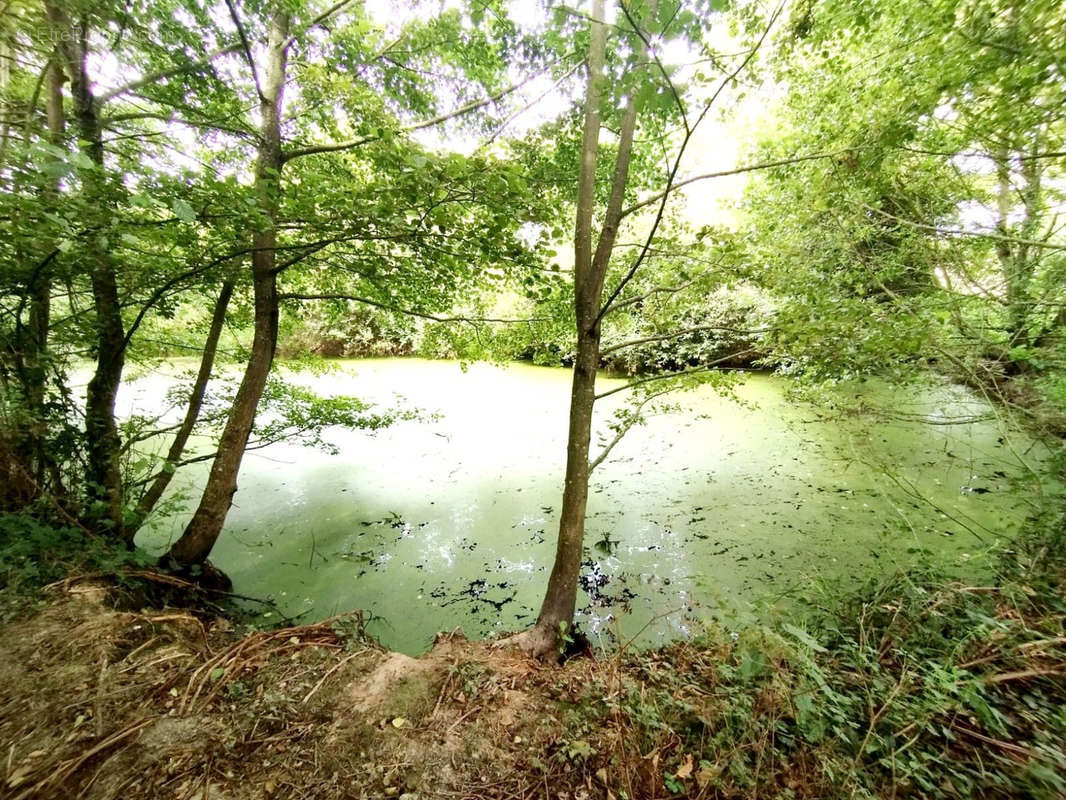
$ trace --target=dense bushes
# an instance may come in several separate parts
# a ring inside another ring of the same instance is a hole
[[[438,323],[369,308],[349,309],[341,319],[309,308],[309,315],[287,321],[279,341],[279,354],[285,358],[320,357],[361,357],[416,356],[431,358],[520,360],[551,366],[568,366],[573,360],[571,333],[552,307],[523,305],[500,313],[502,317],[520,320],[512,323]],[[613,338],[604,342],[603,368],[627,374],[667,371],[714,363],[726,367],[770,366],[768,349],[763,340],[773,313],[774,302],[764,293],[748,286],[716,290],[681,315],[662,320],[641,313],[616,322]],[[631,342],[636,344],[615,350],[613,346]]]
[[[144,553],[126,548],[109,537],[94,535],[77,525],[49,524],[41,521],[43,515],[0,513],[0,617],[8,618],[30,603],[38,601],[37,591],[46,584],[61,580],[72,574],[100,571],[112,571],[124,566],[145,564],[149,561]]]
[[[370,357],[411,355],[416,349],[418,336],[417,323],[408,316],[362,308],[349,311],[343,319],[335,320],[321,314],[288,319],[279,338],[278,353],[284,358],[300,357],[311,355],[323,357]]]
[[[810,615],[804,628],[791,624],[709,635],[705,640],[619,659],[615,673],[607,672],[571,706],[587,772],[622,773],[640,797],[665,790],[694,797],[825,798],[829,797],[1058,798],[1066,795],[1066,548],[1062,514],[1034,521],[1028,534],[998,560],[996,577],[979,585],[959,584],[925,568],[869,583]]]

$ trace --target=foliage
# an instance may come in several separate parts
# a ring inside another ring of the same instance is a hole
[[[122,547],[105,537],[96,536],[82,528],[69,525],[41,523],[39,515],[28,513],[0,513],[0,592],[5,618],[16,612],[26,603],[36,599],[36,593],[43,586],[77,573],[117,570],[121,567],[143,565],[146,561],[145,554]]]
[[[588,688],[573,705],[578,733],[587,731],[588,775],[603,770],[632,796],[650,796],[661,788],[690,797],[994,797],[1054,798],[1066,791],[1066,715],[1066,651],[1063,622],[1066,603],[1061,591],[1066,564],[1061,515],[1035,520],[1026,538],[1004,554],[995,580],[976,586],[957,583],[928,570],[870,579],[867,584],[843,596],[826,598],[828,609],[811,613],[805,624],[745,629],[733,635],[711,628],[702,641],[676,645],[660,652],[617,657],[617,670]]]
[[[40,497],[57,497],[77,516],[93,516],[103,501],[135,500],[151,461],[136,445],[152,438],[152,419],[133,418],[112,439],[98,433],[115,429],[114,399],[124,362],[171,354],[204,352],[209,312],[227,284],[236,292],[227,310],[228,334],[251,326],[252,306],[246,263],[255,232],[276,225],[282,313],[296,332],[308,310],[328,301],[329,328],[308,333],[315,340],[352,327],[346,316],[395,320],[373,336],[399,335],[410,323],[404,315],[447,311],[465,296],[513,282],[532,292],[545,240],[529,227],[555,214],[548,201],[530,188],[523,170],[491,153],[462,154],[428,146],[411,134],[417,129],[482,135],[498,126],[512,70],[547,71],[571,67],[516,26],[500,3],[431,9],[414,2],[394,16],[374,16],[360,4],[256,3],[218,15],[197,3],[176,0],[154,4],[17,3],[1,30],[6,63],[0,78],[0,182],[0,394],[4,473],[15,477],[6,508]],[[259,143],[254,109],[262,88],[252,52],[278,13],[291,19],[290,84],[285,111],[285,175],[275,188],[276,220],[266,219],[255,177]],[[270,427],[270,437],[355,420],[358,410],[272,397],[291,415],[323,412],[323,422]],[[89,400],[80,409],[66,374],[86,356],[95,363]],[[102,465],[124,460],[123,486],[103,486]],[[216,433],[218,416],[193,414],[196,434]],[[239,360],[248,343],[226,337],[222,356]],[[362,424],[385,424],[390,418],[362,416]]]
[[[414,409],[374,410],[373,406],[354,397],[344,396],[323,396],[307,388],[295,385],[276,377],[271,380],[263,397],[261,418],[257,422],[251,447],[256,448],[278,441],[290,441],[336,453],[336,449],[322,436],[327,428],[335,426],[353,429],[376,430],[389,426],[398,420],[410,420],[418,418]]]
[[[356,308],[343,310],[340,314],[320,313],[304,317],[287,319],[279,341],[279,355],[284,358],[309,354],[322,357],[371,357],[409,355],[418,347],[419,326],[414,320],[401,314],[373,309]]]
[[[782,299],[771,344],[791,371],[824,378],[865,372],[902,377],[932,365],[970,384],[997,392],[1002,377],[1062,368],[1057,348],[1061,330],[1063,231],[1056,214],[1061,207],[1061,143],[1066,132],[1060,71],[1062,3],[1057,0],[1033,3],[962,0],[884,6],[847,0],[795,4],[778,48],[774,78],[785,89],[773,132],[755,150],[758,161],[813,153],[820,157],[767,170],[744,199],[752,277]]]

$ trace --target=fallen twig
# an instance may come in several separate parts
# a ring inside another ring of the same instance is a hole
[[[347,663],[358,656],[368,651],[364,649],[349,655],[340,661],[328,670],[315,685],[303,698],[301,702],[306,704],[311,698],[321,687],[329,677]]]

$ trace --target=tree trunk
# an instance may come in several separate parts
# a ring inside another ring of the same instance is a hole
[[[48,456],[45,445],[46,422],[45,417],[45,395],[47,383],[47,351],[50,332],[52,272],[49,256],[42,256],[41,265],[31,278],[29,289],[30,298],[29,328],[24,350],[26,404],[31,423],[23,436],[21,460],[34,482],[36,492],[40,492],[45,482]],[[48,65],[46,106],[47,134],[49,143],[58,148],[63,147],[65,126],[62,91],[63,73],[54,56]],[[44,188],[44,196],[54,204],[60,194],[59,178],[55,176]]]
[[[130,535],[125,529],[123,517],[123,486],[119,459],[121,442],[115,418],[115,404],[124,366],[125,340],[116,277],[109,258],[98,253],[91,277],[97,320],[97,359],[95,371],[87,387],[86,404],[86,429],[88,456],[88,479],[90,497],[99,507],[88,512],[97,530],[116,534],[130,543]]]
[[[184,419],[174,436],[163,467],[137,504],[135,528],[139,527],[154,508],[170,483],[189,439],[199,418],[215,359],[229,304],[235,285],[235,279],[229,278],[223,284],[216,302],[197,376],[193,384]]]
[[[1011,321],[1012,339],[1026,346],[1032,344],[1030,326],[1034,304],[1033,291],[1033,282],[1041,257],[1041,251],[1030,246],[1028,242],[1037,238],[1042,216],[1042,164],[1039,158],[1022,159],[1020,170],[1023,184],[1020,192],[1024,214],[1019,231],[1019,238],[1024,240],[1015,246],[1014,269],[1017,284],[1011,303],[1012,317]],[[1036,155],[1040,152],[1042,139],[1041,131],[1038,126],[1032,133],[1030,155]]]
[[[567,631],[573,622],[583,544],[590,472],[590,448],[596,377],[600,357],[601,307],[604,284],[620,222],[639,104],[635,92],[628,97],[622,120],[610,196],[594,254],[592,250],[592,221],[594,209],[596,168],[599,153],[600,109],[603,94],[606,39],[602,0],[595,0],[592,7],[585,113],[575,226],[575,312],[577,339],[570,410],[565,481],[555,561],[535,628],[522,636],[518,645],[538,656],[556,649],[561,634]],[[636,49],[638,60],[644,57],[643,47]]]
[[[1018,256],[1008,239],[1010,232],[1009,216],[1012,208],[1012,187],[1010,161],[1011,151],[1005,146],[1000,149],[996,159],[998,187],[997,202],[997,233],[1000,237],[996,243],[996,250],[1005,286],[1007,348],[1021,344],[1021,338],[1024,328],[1024,311],[1022,307],[1022,277],[1019,271]]]
[[[96,530],[120,536],[128,543],[132,543],[123,521],[123,489],[119,458],[121,442],[114,416],[116,398],[124,369],[125,338],[116,273],[104,235],[108,223],[104,152],[99,111],[88,74],[88,32],[85,25],[72,26],[61,6],[48,2],[45,7],[50,21],[60,36],[60,47],[66,64],[81,148],[95,167],[81,172],[86,211],[85,228],[95,234],[85,251],[96,314],[96,367],[87,388],[85,416],[88,460],[87,480],[90,505],[88,513],[89,521]]]
[[[1014,205],[1010,163],[1011,150],[1003,145],[996,157],[998,186],[997,209],[997,233],[1001,238],[997,241],[996,249],[1006,289],[1006,306],[1008,347],[1027,346],[1032,343],[1029,327],[1032,309],[1032,284],[1039,258],[1027,242],[1036,236],[1041,218],[1042,188],[1042,169],[1039,158],[1022,159],[1020,172],[1022,184],[1019,192],[1023,206],[1023,217],[1016,235],[1020,241],[1013,244],[1007,240],[1012,234],[1009,217]],[[1032,132],[1031,153],[1038,153],[1040,148],[1041,131]]]
[[[541,656],[556,647],[559,635],[569,628],[574,616],[580,566],[582,556],[590,471],[589,458],[596,377],[599,360],[599,327],[593,332],[579,336],[573,372],[565,480],[555,560],[537,622],[530,638],[528,649]]]
[[[222,435],[199,506],[182,535],[167,554],[167,559],[181,570],[205,562],[219,535],[236,491],[239,469],[272,364],[278,334],[278,307],[276,265],[277,226],[281,171],[283,164],[281,145],[281,115],[289,21],[287,12],[278,12],[271,20],[267,47],[265,80],[260,90],[261,141],[256,173],[256,184],[261,215],[260,228],[253,237],[252,273],[254,297],[254,335],[249,361]]]

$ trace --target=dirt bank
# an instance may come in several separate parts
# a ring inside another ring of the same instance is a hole
[[[1066,577],[1048,548],[1023,567],[1024,581],[975,586],[905,575],[868,590],[806,630],[793,625],[709,632],[701,642],[549,665],[455,634],[440,636],[431,651],[417,659],[384,650],[365,638],[358,615],[271,631],[239,631],[224,617],[178,609],[132,610],[126,575],[118,585],[73,579],[46,590],[38,609],[0,626],[0,798],[247,800],[254,798],[415,798],[637,800],[673,797],[802,800],[817,798],[1064,798],[1066,791]]]
[[[5,768],[0,796],[11,798],[176,798],[230,800],[249,798],[499,797],[541,795],[568,772],[567,783],[587,784],[570,759],[552,758],[566,742],[559,701],[579,691],[599,664],[578,660],[559,670],[457,635],[442,636],[431,651],[419,659],[383,650],[360,636],[358,617],[349,617],[271,632],[237,633],[227,620],[180,611],[115,611],[106,586],[74,583],[56,591],[41,612],[0,629],[0,732]]]

